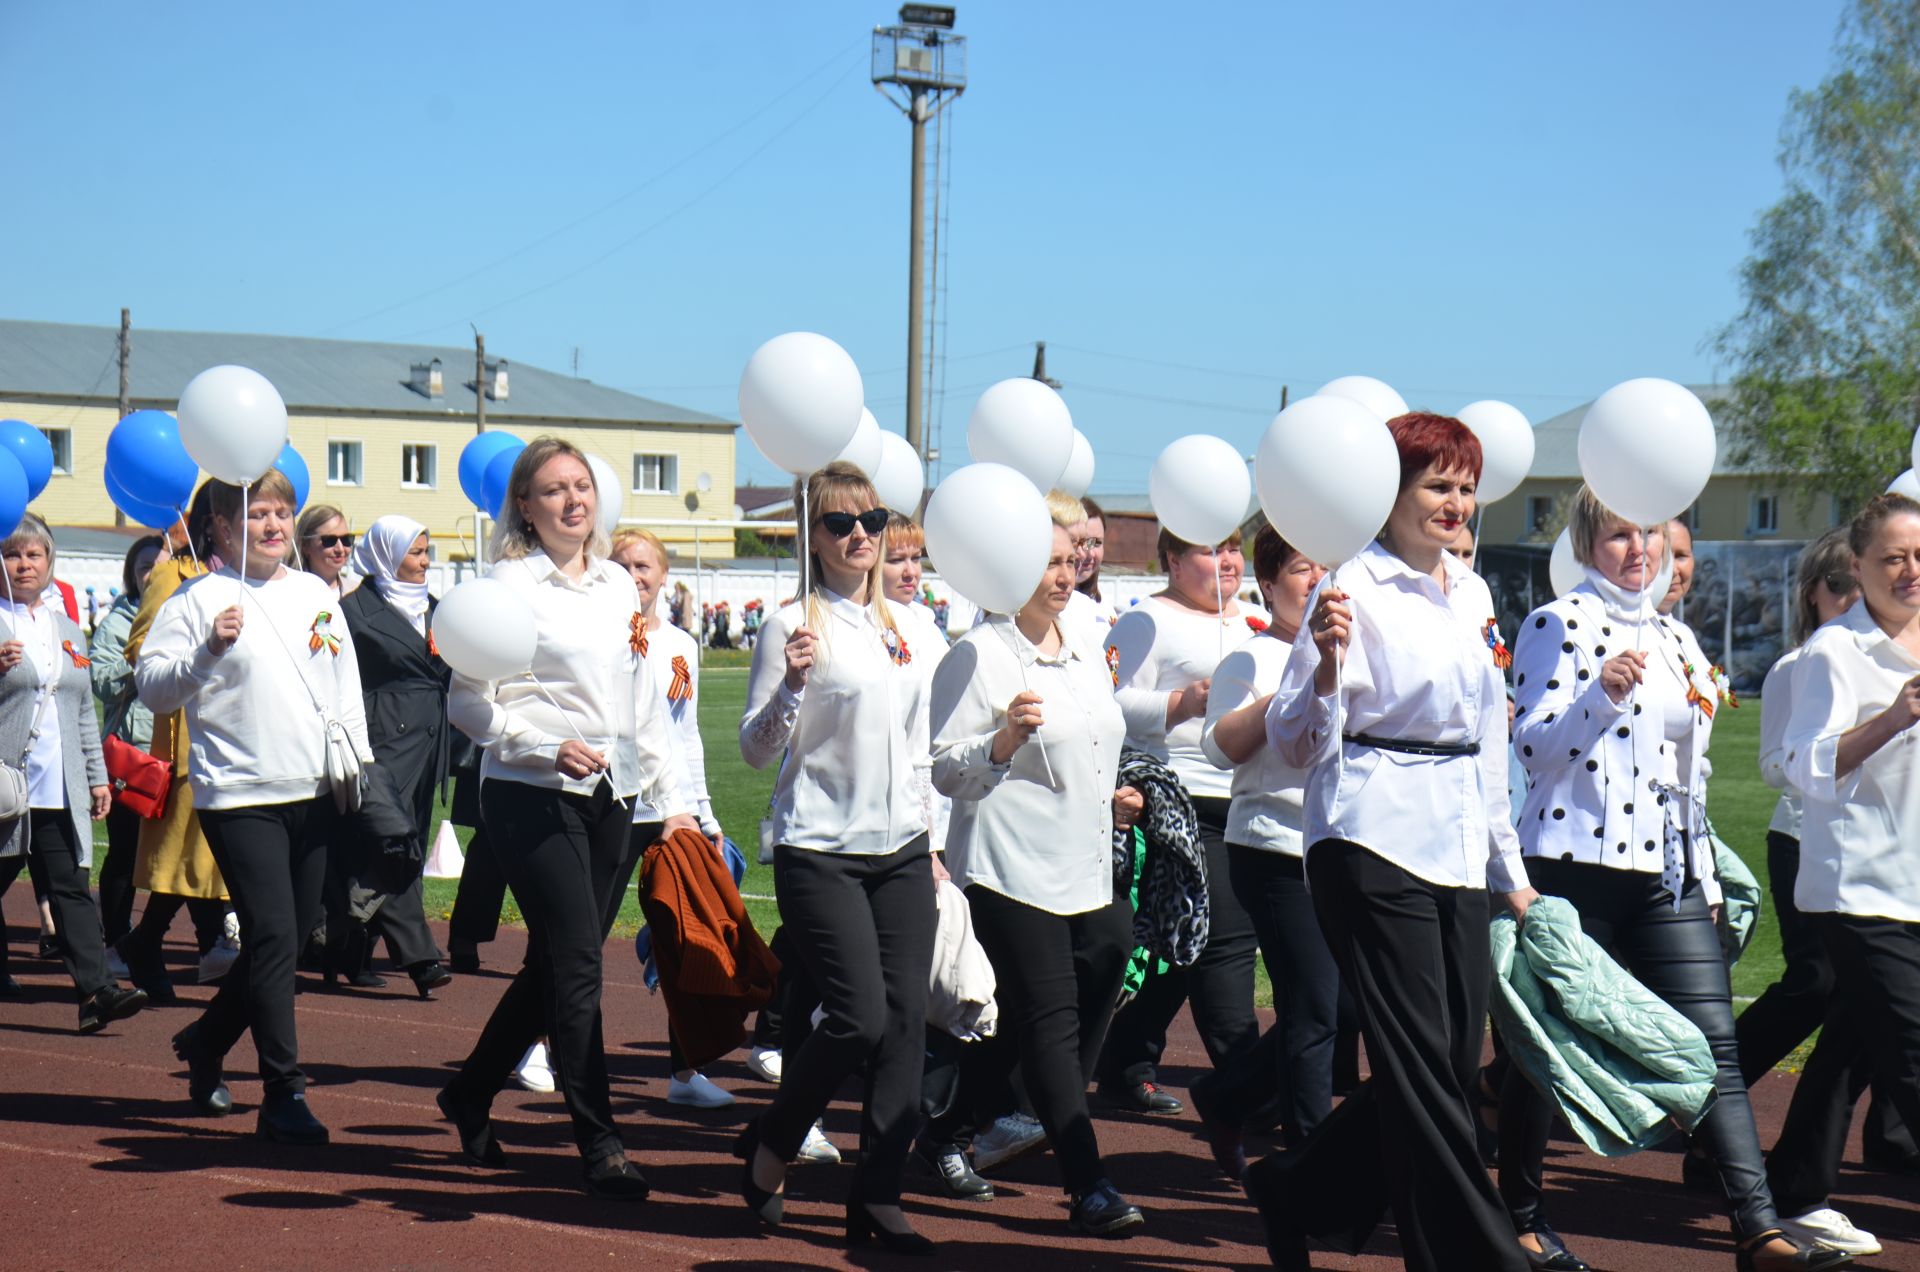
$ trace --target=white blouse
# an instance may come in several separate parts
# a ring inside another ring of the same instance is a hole
[[[1769,786],[1782,791],[1767,829],[1798,840],[1801,834],[1802,806],[1799,793],[1788,781],[1785,769],[1785,740],[1792,709],[1793,672],[1804,646],[1784,653],[1769,671],[1762,686],[1759,763],[1762,776]]]
[[[1047,656],[1020,633],[1012,618],[998,614],[972,629],[948,654],[935,677],[933,689],[933,775],[936,786],[954,800],[948,843],[948,868],[963,885],[977,885],[1054,914],[1079,914],[1105,906],[1112,900],[1112,801],[1126,726],[1103,661],[1089,645],[1064,631],[1061,651]],[[1040,696],[1044,725],[1002,765],[991,762],[991,746],[1012,699],[1029,688]]]
[[[1225,658],[1213,674],[1201,745],[1215,766],[1232,770],[1230,807],[1225,837],[1227,843],[1300,857],[1303,853],[1302,812],[1306,773],[1286,762],[1275,748],[1263,741],[1254,755],[1236,767],[1219,747],[1213,734],[1221,718],[1278,690],[1292,651],[1292,644],[1265,633],[1253,636]]]
[[[1416,876],[1440,886],[1516,890],[1528,884],[1508,806],[1508,734],[1505,686],[1488,634],[1494,625],[1492,598],[1484,582],[1448,553],[1441,554],[1448,590],[1375,542],[1319,585],[1307,607],[1311,614],[1323,589],[1335,586],[1349,594],[1354,619],[1336,694],[1321,697],[1313,686],[1321,656],[1309,623],[1302,626],[1267,717],[1268,738],[1284,761],[1307,771],[1302,828],[1308,854],[1321,839],[1337,838],[1358,844]],[[1344,742],[1342,733],[1437,744],[1478,743],[1478,756],[1426,757]]]
[[[631,646],[631,623],[638,613],[636,586],[624,568],[606,560],[591,560],[580,579],[568,578],[543,551],[495,563],[488,575],[524,595],[533,613],[538,637],[530,675],[486,683],[455,674],[447,706],[450,721],[483,748],[482,780],[505,780],[590,795],[603,777],[569,778],[553,767],[561,745],[576,739],[607,756],[612,790],[621,798],[641,797],[663,818],[690,812],[676,777],[667,725],[648,665]]]
[[[1168,764],[1191,796],[1227,799],[1231,794],[1231,776],[1214,765],[1202,747],[1203,717],[1191,717],[1168,729],[1167,706],[1172,693],[1211,677],[1226,651],[1237,647],[1254,628],[1248,618],[1264,624],[1265,613],[1241,604],[1238,614],[1220,615],[1194,611],[1162,597],[1151,597],[1123,613],[1104,641],[1112,669],[1115,694],[1126,720],[1128,745]]]
[[[896,622],[905,634],[912,657],[911,666],[920,670],[930,698],[934,675],[949,649],[947,639],[932,610],[921,602],[891,605]],[[910,741],[915,756],[914,785],[929,827],[930,847],[934,852],[944,852],[948,838],[951,814],[951,800],[936,789],[932,779],[931,739],[928,735],[928,715],[923,712],[918,718],[920,732]]]
[[[1076,589],[1070,598],[1059,620],[1063,630],[1075,632],[1086,649],[1096,650],[1102,648],[1117,618],[1117,611],[1111,599],[1098,600]]]
[[[62,735],[54,693],[61,671],[61,638],[58,622],[45,597],[33,605],[9,603],[9,620],[13,638],[22,642],[25,656],[33,666],[42,688],[35,698],[36,719],[32,727],[26,763],[29,808],[37,809],[63,809],[67,804]]]
[[[706,834],[720,834],[707,785],[704,752],[698,721],[699,663],[697,646],[692,636],[666,622],[648,631],[648,648],[644,656],[650,673],[645,679],[657,696],[652,704],[641,704],[639,710],[653,710],[665,717],[672,764],[684,798]],[[664,815],[643,800],[635,801],[634,823],[664,820]]]
[[[1843,778],[1834,772],[1840,735],[1880,714],[1920,670],[1920,661],[1880,630],[1862,600],[1810,637],[1793,671],[1792,708],[1785,736],[1787,780],[1801,792],[1804,813],[1795,900],[1801,911],[1886,917],[1909,924],[1920,920],[1920,753],[1920,729],[1906,728]]]
[[[756,643],[739,739],[744,760],[756,770],[782,760],[774,792],[772,818],[775,843],[791,848],[858,855],[883,855],[897,851],[929,829],[912,776],[915,765],[927,751],[926,679],[913,665],[912,634],[906,634],[908,661],[897,661],[873,608],[822,590],[825,601],[814,600],[816,656],[805,687],[797,694],[786,687],[785,642],[803,623],[804,601],[787,605],[768,618]]]

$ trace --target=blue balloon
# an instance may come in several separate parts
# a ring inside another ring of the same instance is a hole
[[[310,475],[308,467],[303,458],[289,441],[272,466],[287,477],[294,490],[296,513],[305,506],[310,489]]]
[[[477,435],[464,446],[459,460],[458,473],[461,487],[470,502],[483,509],[490,508],[485,496],[485,474],[492,461],[503,452],[524,449],[525,442],[508,432],[485,432]]]
[[[31,497],[27,475],[11,447],[0,445],[0,539],[10,537],[19,526]]]
[[[18,462],[26,481],[30,499],[38,497],[50,480],[54,466],[54,456],[51,444],[40,430],[20,419],[0,420],[0,445],[10,451]]]
[[[500,517],[513,469],[521,453],[525,448],[523,443],[510,449],[500,450],[487,465],[482,482],[484,501],[481,505],[496,521]]]
[[[154,530],[167,530],[180,518],[179,511],[164,505],[147,503],[132,496],[119,479],[113,468],[109,465],[104,474],[105,486],[111,500],[120,510],[139,523]]]
[[[148,409],[132,412],[115,425],[108,439],[106,472],[114,476],[123,491],[134,500],[149,507],[178,508],[191,498],[200,472],[180,440],[177,421],[161,410]]]

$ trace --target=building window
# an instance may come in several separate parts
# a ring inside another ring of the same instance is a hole
[[[636,454],[633,459],[633,492],[643,494],[672,494],[678,491],[677,455],[645,454]]]
[[[1754,535],[1777,534],[1779,529],[1779,495],[1755,495],[1751,498],[1749,533]]]
[[[328,481],[330,485],[342,485],[357,486],[363,482],[362,445],[356,441],[328,441]]]
[[[53,455],[53,471],[58,474],[68,475],[72,474],[72,435],[70,429],[62,428],[40,429],[49,442]]]
[[[406,444],[402,446],[401,469],[401,483],[404,488],[431,489],[437,487],[437,447],[432,444]]]
[[[1697,501],[1682,512],[1676,519],[1690,531],[1697,532],[1700,524],[1700,508]]]
[[[1534,535],[1545,535],[1551,522],[1553,500],[1549,496],[1528,496],[1527,501],[1527,533]]]

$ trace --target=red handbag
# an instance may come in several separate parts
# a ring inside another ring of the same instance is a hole
[[[143,818],[158,819],[164,817],[172,782],[172,771],[169,763],[113,735],[102,738],[104,758],[115,803],[130,809]]]

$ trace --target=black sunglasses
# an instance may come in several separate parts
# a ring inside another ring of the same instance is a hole
[[[856,523],[871,537],[878,537],[884,530],[890,519],[890,512],[884,508],[876,508],[857,514],[842,512],[830,512],[822,514],[821,523],[824,529],[835,538],[844,538],[850,535]]]
[[[1823,581],[1828,590],[1837,597],[1843,597],[1857,590],[1859,586],[1858,582],[1851,574],[1837,573],[1830,573],[1823,576]]]
[[[355,536],[350,533],[342,535],[319,535],[311,536],[312,541],[316,542],[324,549],[331,549],[341,547],[350,549],[354,547]]]

